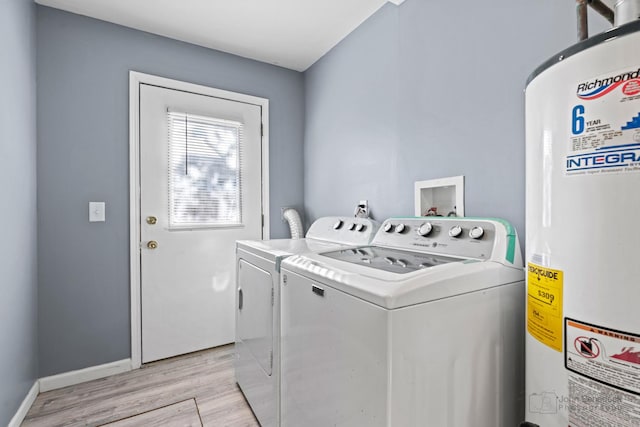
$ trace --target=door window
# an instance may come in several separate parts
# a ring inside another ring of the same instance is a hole
[[[242,123],[181,112],[168,111],[169,163],[168,173],[169,187],[169,229],[206,227],[237,226],[242,225],[242,179],[241,175],[242,147]]]

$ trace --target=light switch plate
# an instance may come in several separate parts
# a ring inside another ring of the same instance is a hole
[[[105,202],[89,202],[89,222],[105,222]]]

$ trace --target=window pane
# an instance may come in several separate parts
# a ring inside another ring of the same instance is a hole
[[[169,228],[176,228],[237,225],[242,224],[241,211],[241,159],[242,127],[241,123],[184,113],[168,111],[169,131]]]

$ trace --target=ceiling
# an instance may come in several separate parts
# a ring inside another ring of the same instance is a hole
[[[179,40],[303,72],[388,1],[385,0],[159,0],[35,0],[39,4],[56,8]],[[387,0],[398,5],[405,0]]]

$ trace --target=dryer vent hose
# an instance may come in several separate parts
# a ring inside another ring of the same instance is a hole
[[[283,217],[288,223],[290,230],[291,235],[291,239],[299,239],[304,237],[304,231],[302,223],[300,216],[296,210],[292,208],[286,208],[283,212]]]

